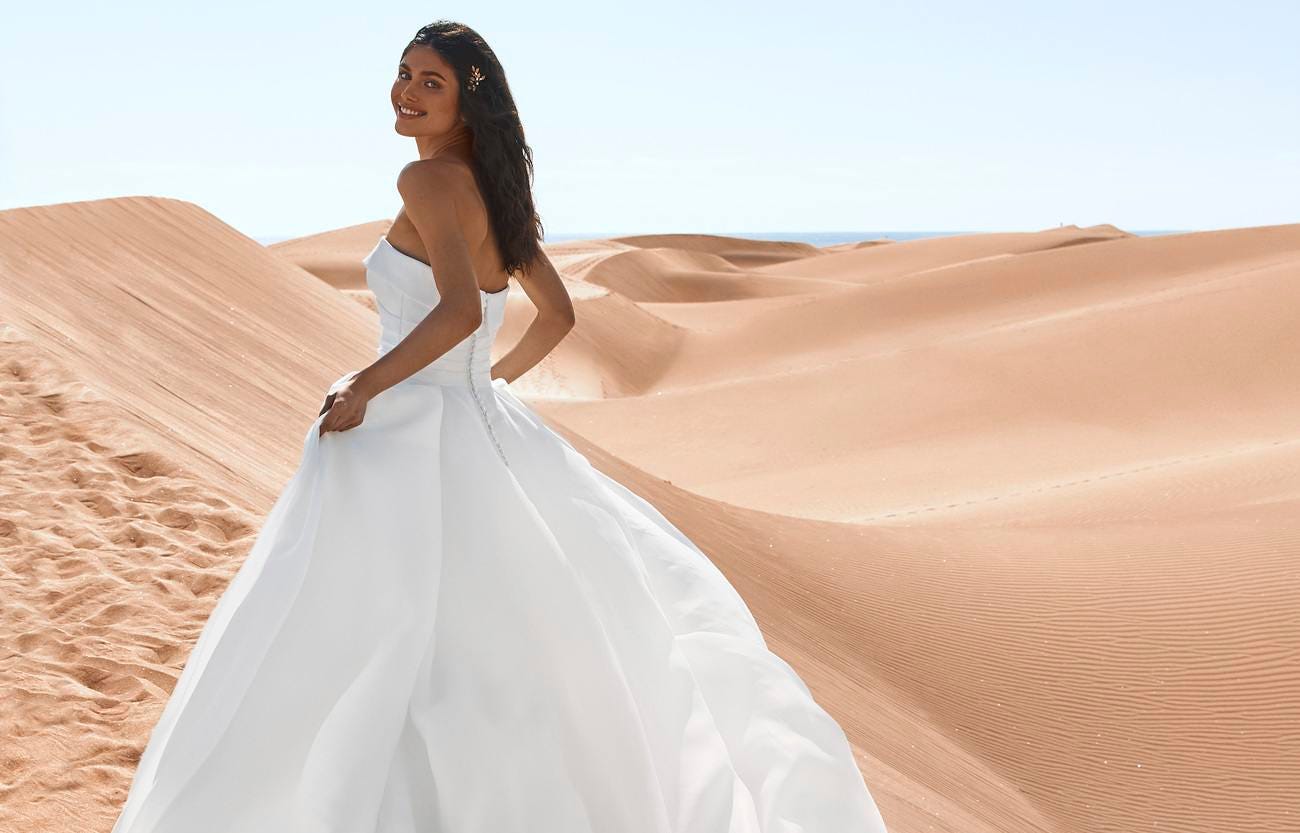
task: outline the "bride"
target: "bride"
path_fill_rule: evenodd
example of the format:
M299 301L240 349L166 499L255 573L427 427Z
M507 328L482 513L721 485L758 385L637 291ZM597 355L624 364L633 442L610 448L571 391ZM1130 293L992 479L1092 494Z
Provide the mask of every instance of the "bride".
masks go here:
M397 177L404 208L364 261L381 322L376 360L335 380L303 441L302 462L274 503L251 550L210 615L146 745L113 833L882 833L885 829L841 728L815 701L792 667L770 651L745 602L704 554L648 502L595 468L510 391L508 384L538 362L574 324L571 299L542 249L530 188L533 161L501 65L482 38L462 24L439 21L422 28L403 51L391 94L398 134L413 138L420 154ZM538 311L522 340L493 366L489 350L504 316L511 274Z

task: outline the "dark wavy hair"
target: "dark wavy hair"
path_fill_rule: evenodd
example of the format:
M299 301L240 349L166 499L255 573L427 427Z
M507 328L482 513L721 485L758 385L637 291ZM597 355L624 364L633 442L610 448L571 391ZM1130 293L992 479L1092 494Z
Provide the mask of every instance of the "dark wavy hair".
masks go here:
M402 53L402 59L415 46L429 46L452 66L458 78L460 109L473 138L472 151L474 175L485 201L503 264L510 275L526 268L539 251L544 228L535 208L531 187L534 175L533 154L525 139L524 130L503 69L494 52L477 32L464 24L447 20L439 20L420 28ZM472 66L477 67L482 78L472 90L466 85Z

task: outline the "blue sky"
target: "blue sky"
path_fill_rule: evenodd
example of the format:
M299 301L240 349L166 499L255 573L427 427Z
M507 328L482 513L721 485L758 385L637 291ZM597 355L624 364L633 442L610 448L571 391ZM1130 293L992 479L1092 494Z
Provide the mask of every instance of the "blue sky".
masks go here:
M400 205L394 178L416 147L394 133L388 93L402 47L422 24L441 17L462 20L485 36L505 65L537 163L536 200L549 233L888 229L1036 230L1064 223L1111 223L1127 229L1203 229L1300 222L1300 3L1010 2L597 3L231 2L74 2L7 4L0 36L0 208L137 194L192 200L250 236L294 236L393 216Z

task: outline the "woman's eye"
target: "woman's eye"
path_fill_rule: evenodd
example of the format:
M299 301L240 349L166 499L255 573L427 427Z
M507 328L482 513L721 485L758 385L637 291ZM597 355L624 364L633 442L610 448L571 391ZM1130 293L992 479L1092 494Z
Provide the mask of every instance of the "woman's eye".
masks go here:
M430 85L434 89L440 89L441 85L436 82L432 80L425 82ZM407 72L399 70L398 75L399 79L403 79L404 80L409 77Z

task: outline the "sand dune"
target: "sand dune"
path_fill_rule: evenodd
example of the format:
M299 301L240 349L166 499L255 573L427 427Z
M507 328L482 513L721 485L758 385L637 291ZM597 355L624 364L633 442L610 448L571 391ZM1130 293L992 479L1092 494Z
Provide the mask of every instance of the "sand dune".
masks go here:
M655 235L638 235L608 238L611 243L632 247L702 253L722 259L740 268L752 268L809 257L820 253L819 248L803 242L754 240L727 236L696 234L659 234Z
M548 359L512 386L597 465L657 505L716 561L750 604L771 642L848 732L890 831L1294 831L1300 767L1292 737L1300 722L1297 554L1300 442L1295 435L1300 225L1143 238L1097 226L823 247L701 235L651 235L547 245L574 295L579 324ZM145 739L203 622L292 468L327 383L373 356L376 326L359 261L388 226L383 220L263 248L189 202L128 197L0 212L0 328L4 551L0 728L9 740L0 759L0 830L108 829ZM516 285L496 354L520 337L533 312Z
M612 255L590 269L584 277L586 281L604 286L633 301L642 302L712 302L797 294L815 290L814 281L766 275L738 267L722 257L702 252L667 249L638 249Z
M346 290L366 290L363 267L356 255L357 250L367 251L379 235L385 234L391 221L384 220L357 225L314 235L269 244L266 248L308 271L335 288Z

